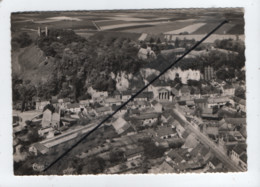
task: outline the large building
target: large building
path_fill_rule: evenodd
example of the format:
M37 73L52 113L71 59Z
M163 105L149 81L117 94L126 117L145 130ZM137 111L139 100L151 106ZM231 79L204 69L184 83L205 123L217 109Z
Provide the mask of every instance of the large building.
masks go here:
M215 76L214 70L213 67L209 66L208 66L204 68L204 79L207 80L212 80Z

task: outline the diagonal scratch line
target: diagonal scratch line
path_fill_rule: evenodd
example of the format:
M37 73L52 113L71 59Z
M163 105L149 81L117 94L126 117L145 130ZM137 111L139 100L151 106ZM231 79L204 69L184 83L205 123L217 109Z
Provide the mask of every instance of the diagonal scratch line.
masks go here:
M68 153L79 144L87 137L100 127L102 124L112 117L120 110L124 107L137 96L142 92L155 81L170 69L178 62L181 60L188 54L204 41L212 34L217 30L223 25L229 22L226 20L224 20L210 32L199 41L192 47L188 50L180 57L170 65L166 68L158 75L147 84L141 89L137 92L130 98L112 113L104 119L94 128L85 135L78 141L74 144L56 159L49 165L43 170L44 172L48 170L50 168Z

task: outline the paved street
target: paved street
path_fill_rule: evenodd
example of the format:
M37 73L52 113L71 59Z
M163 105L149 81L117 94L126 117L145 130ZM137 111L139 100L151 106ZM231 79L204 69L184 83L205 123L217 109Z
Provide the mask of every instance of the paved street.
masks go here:
M190 123L189 123L181 113L175 109L173 109L174 113L178 115L182 120L183 124L186 124L188 129L192 131L197 137L200 142L209 147L212 151L225 165L226 166L232 171L236 171L237 172L242 171L240 172L244 171L244 170L235 164L220 148L212 141L205 135L202 133L197 129Z

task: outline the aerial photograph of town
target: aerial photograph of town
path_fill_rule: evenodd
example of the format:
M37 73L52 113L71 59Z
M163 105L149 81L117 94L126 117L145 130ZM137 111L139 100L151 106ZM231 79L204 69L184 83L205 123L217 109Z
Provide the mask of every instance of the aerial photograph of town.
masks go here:
M80 175L113 174L141 174L243 172L247 171L247 141L246 106L244 12L243 8L207 8L205 9L156 9L122 10L60 11L12 12L11 17L11 39L12 91L13 165L14 175ZM208 38L193 48L207 34Z

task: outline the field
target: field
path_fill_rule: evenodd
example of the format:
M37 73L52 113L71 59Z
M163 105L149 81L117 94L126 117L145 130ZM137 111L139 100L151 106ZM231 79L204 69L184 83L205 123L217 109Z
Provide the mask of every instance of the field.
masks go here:
M195 23L197 24L193 24L180 29L175 30L164 33L166 34L179 34L183 32L192 33L201 27L205 25L205 23Z
M36 31L38 27L43 27L69 29L77 30L82 29L86 29L86 32L91 31L97 31L97 29L93 23L94 21L102 30L121 31L126 32L156 34L165 33L169 32L174 34L178 34L181 32L187 32L191 34L204 34L208 32L220 22L225 19L232 21L217 31L217 34L244 34L243 24L244 26L243 15L242 11L231 11L228 9L218 9L217 11L214 9L193 9L193 11L189 11L189 9L178 9L174 10L168 9L164 10L132 10L122 11L118 10L106 11L94 11L64 12L42 12L20 13L16 13L11 15L12 27L12 32L19 32L23 29L34 31ZM199 25L204 23L206 25ZM83 31L79 33L83 34Z
M142 33L144 32L150 34L160 34L166 32L183 28L193 23L193 20L188 20L186 21L176 21L168 22L161 24L155 25L148 28L143 27L131 29L126 30L123 32L129 32Z

